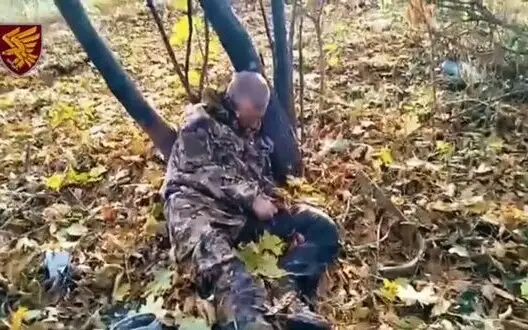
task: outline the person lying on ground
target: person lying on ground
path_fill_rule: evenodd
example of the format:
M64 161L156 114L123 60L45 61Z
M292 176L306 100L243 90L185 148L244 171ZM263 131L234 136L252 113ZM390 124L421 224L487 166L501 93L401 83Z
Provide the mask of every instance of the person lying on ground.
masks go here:
M216 329L271 329L275 326L281 329L330 329L329 322L311 310L310 306L320 275L338 255L338 234L335 224L324 212L300 204L293 210L279 210L273 202L274 190L269 156L273 149L271 139L257 135L270 98L270 89L261 74L253 72L237 72L224 93L208 93L203 103L186 107L186 119L180 130L169 159L162 193L171 244L171 254L179 264L187 265L195 272L197 289L204 299L212 297L217 313ZM242 262L237 256L235 248L239 243L256 239L264 230L296 244L281 259L279 264L289 275L274 281L267 290L262 281L246 271ZM270 297L280 299L287 296L292 298L284 317L266 315L267 306L272 306Z

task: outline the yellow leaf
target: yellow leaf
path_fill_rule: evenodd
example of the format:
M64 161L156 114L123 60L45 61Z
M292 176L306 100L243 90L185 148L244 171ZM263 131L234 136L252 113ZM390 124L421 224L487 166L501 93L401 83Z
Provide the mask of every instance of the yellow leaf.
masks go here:
M240 246L237 252L239 257L243 262L248 271L255 275L260 275L271 278L279 278L284 276L288 273L282 269L278 267L278 258L282 252L284 245L284 243L278 236L272 235L266 232L260 239L258 245L254 242L250 242L247 244Z
M50 110L48 114L49 120L50 125L55 128L67 121L75 121L77 118L77 113L76 109L72 106L67 104L61 103L56 103Z
M328 60L328 66L330 67L334 67L338 66L340 62L339 57L335 56L331 56Z
M16 312L12 315L11 322L11 330L22 330L22 324L24 317L25 314L28 309L25 307L19 307Z
M385 147L380 150L379 155L378 153L379 158L384 165L388 165L392 163L393 161L392 154L390 148L386 147Z
M259 247L261 251L269 251L275 255L280 256L285 245L285 244L278 236L272 235L268 232L266 230L262 236L261 236L259 244Z
M217 36L215 36L211 38L209 46L209 61L212 63L218 62L220 58L221 53L222 55L223 48Z
M510 224L515 226L515 227L519 225L519 223L527 222L528 220L528 215L522 210L518 208L514 205L504 205L506 206L502 206L501 214L506 223Z
M89 182L90 178L89 173L86 173L78 172L74 169L70 166L66 174L66 179L68 184L85 184Z
M201 73L196 70L190 70L188 73L189 84L194 87L200 86L199 85Z
M13 100L6 97L1 97L0 100L0 110L1 110L7 109L13 106L14 104Z
M172 286L173 272L172 270L165 268L159 268L154 273L154 279L148 284L146 289L143 295L146 296L153 294L157 296L163 295L166 291L170 290Z
M178 10L186 11L187 9L187 0L171 0L170 3L170 5L173 9Z
M64 183L65 176L62 174L55 174L47 178L45 185L48 189L56 191L59 191L63 185Z
M170 38L170 42L171 46L175 47L183 45L186 42L189 35L189 27L188 20L187 16L184 16L178 20L173 26L172 28L172 32Z
M339 48L337 44L333 43L329 44L324 45L324 48L323 48L326 52L330 52L335 51Z
M504 141L499 137L494 135L490 137L489 137L486 142L487 142L488 148L492 150L494 152L498 152L503 148L504 144Z
M187 16L183 16L173 25L171 34L170 39L170 44L174 47L185 45L189 36L189 21ZM204 26L204 22L202 18L195 15L191 17L193 22L193 27L195 27L197 31L203 30Z
M454 151L454 147L453 143L442 141L437 141L436 144L436 151L441 155L450 155Z
M388 280L389 279L384 279L383 282L383 286L379 291L382 297L386 299L391 302L394 301L398 292L398 288L399 286L396 282Z

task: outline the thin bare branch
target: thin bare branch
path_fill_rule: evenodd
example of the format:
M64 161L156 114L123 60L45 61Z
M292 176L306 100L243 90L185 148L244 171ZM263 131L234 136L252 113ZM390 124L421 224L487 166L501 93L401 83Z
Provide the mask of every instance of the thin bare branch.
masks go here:
M263 2L263 0L259 0L259 5L261 13L264 23L266 33L270 47L270 48L272 52L274 48L274 44L273 40L269 26L269 22L268 21L267 16Z
M323 111L325 104L325 79L326 61L324 51L324 43L322 37L321 14L319 14L313 21L315 28L316 35L317 39L317 45L319 53L319 66L320 82L319 87L320 91L320 96L319 107L317 112Z
M290 53L293 54L293 49L295 30L295 25L298 14L298 2L294 0L293 4L291 21L290 22L289 33L289 37L288 37Z
M288 40L289 44L289 55L291 60L293 61L293 54L295 31L295 25L297 18L298 14L297 1L294 1L293 4L291 21L290 24ZM291 100L290 109L296 109L295 108L295 101L294 103L295 97L295 93L293 88L292 92L293 94L290 100ZM293 74L290 82L293 87ZM294 114L296 112L293 110Z
M183 85L186 92L189 100L194 103L197 99L196 95L191 91L189 84L184 74L181 69L171 45L167 36L164 29L163 24L153 4L152 0L147 0L147 5L151 12L158 27L158 29L162 37L162 39L167 50L172 63L173 63L174 69L180 80Z
M299 120L301 131L301 159L303 156L303 147L305 139L305 130L304 107L304 69L303 46L303 34L302 36L303 28L303 15L300 15L299 21L298 44L299 69L299 106L300 104ZM301 173L304 173L304 165L301 170Z
M204 16L205 27L204 38L205 45L204 50L202 67L201 76L200 74L199 92L200 96L203 92L205 79L206 79L208 68L209 49L210 37L210 30L209 25L207 21Z
M189 81L189 75L188 77L189 70L190 58L192 50L193 25L193 20L192 15L193 13L192 0L187 0L187 14L188 22L189 34L187 39L187 43L185 59L185 65L184 67L186 80Z

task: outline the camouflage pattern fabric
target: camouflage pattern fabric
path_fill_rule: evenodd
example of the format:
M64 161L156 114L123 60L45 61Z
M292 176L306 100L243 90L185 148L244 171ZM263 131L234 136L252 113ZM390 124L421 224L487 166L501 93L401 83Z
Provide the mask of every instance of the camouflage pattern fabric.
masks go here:
M220 330L235 329L273 329L264 318L266 307L270 302L263 281L251 276L237 257L233 246L245 236L244 231L253 232L266 223L274 228L266 228L286 239L299 227L308 240L290 252L291 258L285 257L283 267L302 277L318 278L322 268L335 257L334 251L337 247L337 237L334 224L328 219L302 214L290 216L278 216L277 221L264 222L257 220L252 211L253 200L261 193L274 198L274 183L270 180L271 172L269 156L274 146L268 138L246 136L239 127L228 99L209 90L205 95L203 103L186 108L186 119L180 130L169 159L162 193L173 255L178 263L196 273L197 286L200 294L203 298L213 295ZM301 322L303 330L308 325L321 329L329 328L315 314L308 312L295 314L293 321Z
M239 135L229 126L220 122L211 116L206 105L198 104L186 109L188 115L172 151L168 164L163 190L165 201L165 212L168 220L170 237L174 250L174 255L177 261L182 261L192 253L200 274L216 265L234 258L230 243L244 226L254 198L261 193L266 193L261 183L264 179L261 173L269 171L269 154L272 150L271 142L258 138L251 140Z
M266 294L263 283L246 272L242 263L236 258L233 243L252 212L252 204L255 197L266 192L271 194L273 185L262 174L270 172L269 155L273 149L271 141L260 138L249 138L237 130L236 122L231 112L225 108L220 98L200 104L188 107L186 120L180 130L170 156L162 193L165 203L165 213L168 220L168 229L174 257L178 263L192 266L197 275L198 286L202 296L214 295L219 324L229 324L235 322L237 328L243 329L253 326L264 330L270 325L262 319L262 312L258 309L263 307Z

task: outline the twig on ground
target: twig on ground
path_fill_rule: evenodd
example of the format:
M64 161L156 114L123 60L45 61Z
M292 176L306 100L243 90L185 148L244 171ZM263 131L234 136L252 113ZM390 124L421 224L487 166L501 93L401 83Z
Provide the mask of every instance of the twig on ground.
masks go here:
M389 230L397 222L403 226L410 226L412 230L415 230L416 236L418 243L418 252L414 258L408 262L400 265L390 266L385 266L377 261L378 272L386 277L394 277L412 273L425 251L425 241L416 226L416 225L408 221L404 214L398 209L375 183L371 181L363 171L359 170L356 175L356 178L361 187L363 192L367 198L367 202L374 207L374 203L369 196L373 196L380 207L397 218L389 223ZM379 254L379 244L383 238L379 238L381 222L379 223L377 235L378 239L376 245Z
M528 330L528 324L515 320L503 320L502 322L506 329L511 329Z
M28 172L31 165L31 143L28 142L26 145L25 149L25 153L23 169L24 173L26 173Z
M392 266L385 266L378 263L378 272L386 277L397 277L407 275L413 273L418 263L422 257L425 252L425 241L423 237L414 224L407 223L402 225L408 225L416 231L416 238L418 242L418 251L415 257L411 260L403 264Z
M391 213L401 221L404 222L409 222L403 213L391 202L389 198L387 198L383 192L375 183L371 181L365 173L361 170L359 170L356 175L356 178L362 187L368 187L365 189L366 191L370 190L373 196L383 209Z

